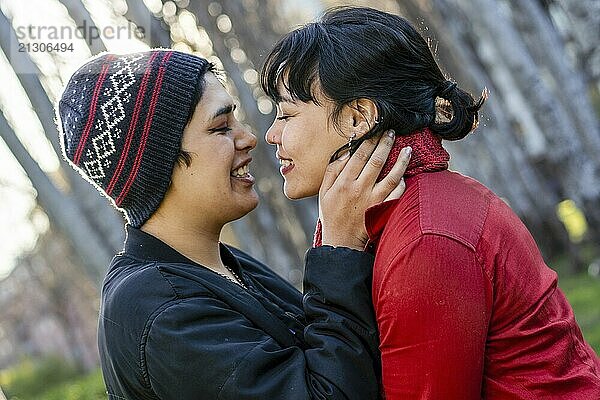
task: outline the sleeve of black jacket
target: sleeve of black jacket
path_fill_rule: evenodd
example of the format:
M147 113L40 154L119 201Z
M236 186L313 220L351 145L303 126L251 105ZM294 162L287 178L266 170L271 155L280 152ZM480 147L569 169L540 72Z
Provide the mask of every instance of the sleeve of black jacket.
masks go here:
M304 285L305 291L303 303L308 324L304 332L305 349L296 346L284 348L264 332L254 326L241 314L232 310L222 301L212 298L184 299L164 307L151 322L144 352L149 384L161 399L221 399L225 400L262 399L376 399L378 395L378 381L374 365L377 365L377 331L370 298L370 288L373 257L366 253L348 249L324 246L307 251Z

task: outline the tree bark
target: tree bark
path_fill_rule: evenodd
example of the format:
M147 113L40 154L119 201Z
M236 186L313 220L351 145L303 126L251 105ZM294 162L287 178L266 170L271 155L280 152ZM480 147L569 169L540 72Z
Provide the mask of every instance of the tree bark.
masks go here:
M84 212L84 218L78 223L87 223L100 231L98 246L102 246L106 251L117 252L122 246L124 235L124 221L122 216L112 208L107 200L100 196L98 192L63 160L61 146L59 142L59 135L54 121L55 115L53 106L39 79L41 73L26 53L17 53L10 60L17 75L32 104L34 110L38 116L46 137L50 142L61 163L60 173L65 177ZM17 39L9 20L0 12L0 47L8 55L10 43L16 43ZM20 71L32 71L32 73L20 73Z
M85 267L87 272L96 284L99 284L104 274L105 269L113 255L102 246L97 245L102 242L97 231L86 223L81 223L85 218L73 198L64 194L54 186L48 177L26 150L6 121L4 115L0 113L0 135L28 176L37 193L37 201L47 214L52 222L70 239L81 260L81 264Z
M143 27L146 32L148 33L143 40L147 44L152 48L170 48L171 46L170 34L164 23L159 19L153 16L143 2L138 0L128 1L128 10L124 17L136 23L136 25ZM147 26L146 22L150 24Z

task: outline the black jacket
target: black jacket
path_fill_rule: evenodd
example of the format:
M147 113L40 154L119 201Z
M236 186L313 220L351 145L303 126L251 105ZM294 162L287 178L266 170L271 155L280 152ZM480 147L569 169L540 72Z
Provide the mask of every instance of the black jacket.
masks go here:
M242 278L248 290L193 262L153 236L128 225L125 250L113 258L103 286L98 338L103 373L110 399L287 399L373 399L378 397L378 372L377 331L370 298L371 271L374 258L369 254L344 248L323 247L309 250L306 257L304 285L305 297L267 267L241 251L222 245L221 256Z

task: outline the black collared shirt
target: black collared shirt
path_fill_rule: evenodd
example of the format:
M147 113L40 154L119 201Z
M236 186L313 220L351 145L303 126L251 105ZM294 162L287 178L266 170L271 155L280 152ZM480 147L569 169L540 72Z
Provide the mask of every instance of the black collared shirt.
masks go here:
M189 259L152 235L128 226L125 250L114 257L104 282L99 325L99 346L104 376L110 399L354 399L378 398L378 360L376 327L369 294L373 258L369 254L344 248L323 247L307 251L304 286L305 296L261 263L237 249L221 244L221 259L247 284L247 290Z

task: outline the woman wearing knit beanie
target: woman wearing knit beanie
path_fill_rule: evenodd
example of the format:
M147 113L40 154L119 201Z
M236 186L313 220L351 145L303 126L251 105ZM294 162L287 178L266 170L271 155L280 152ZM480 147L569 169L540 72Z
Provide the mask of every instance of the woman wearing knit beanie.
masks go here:
M477 101L442 74L424 39L404 18L367 8L340 8L329 11L319 21L305 25L282 38L267 57L261 77L264 90L277 104L278 114L265 139L277 147L286 196L295 199L317 194L329 161L358 146L366 138L378 137L389 128L396 131L395 143L381 177L385 177L403 147L412 147L412 157L406 173L406 191L401 198L369 208L366 216L368 247L374 254L373 303L380 332L383 382L386 399L600 399L600 360L584 340L566 298L557 286L557 274L546 266L530 233L505 203L480 183L447 169L449 157L440 141L461 139L475 128L485 95ZM322 219L317 225L315 249L322 245L329 222Z
M364 210L379 202L398 198L405 188L401 179L409 157L400 160L386 180L375 182L393 143L392 135L363 143L359 157L347 157L330 165L320 195L320 215L325 224L323 246L307 251L303 294L251 256L219 242L220 231L226 223L242 217L257 206L258 199L249 166L257 138L235 119L233 101L213 72L213 65L201 58L167 49L119 56L105 53L86 63L71 77L56 108L65 159L127 215L128 222L125 249L113 258L103 284L98 339L103 374L110 399L378 399L378 340L370 293L373 256L364 251Z

